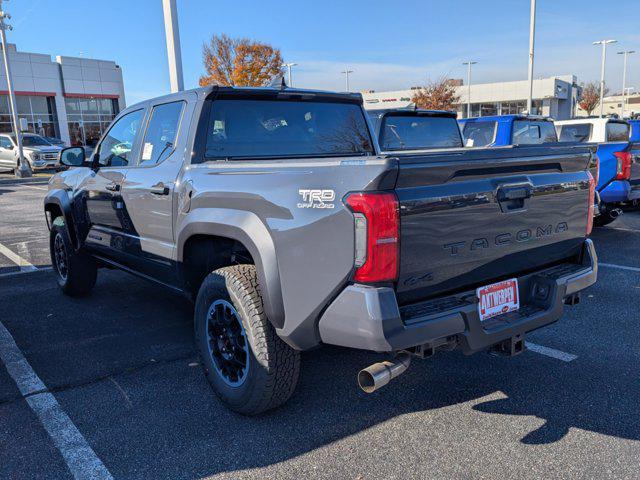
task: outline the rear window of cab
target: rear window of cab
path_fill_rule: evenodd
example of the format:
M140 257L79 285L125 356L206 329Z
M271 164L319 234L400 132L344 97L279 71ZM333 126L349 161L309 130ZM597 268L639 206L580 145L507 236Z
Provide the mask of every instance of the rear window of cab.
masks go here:
M250 99L217 99L212 102L207 131L205 159L305 158L309 157L371 155L375 153L371 137L361 106L354 103L338 103L318 101L305 101Z
M382 118L379 137L379 143L382 150L393 151L430 149L437 148L457 148L462 147L462 140L459 127L456 118L443 116L415 115L387 115Z
M534 145L557 142L558 140L553 122L541 120L517 120L513 121L512 140L513 145Z

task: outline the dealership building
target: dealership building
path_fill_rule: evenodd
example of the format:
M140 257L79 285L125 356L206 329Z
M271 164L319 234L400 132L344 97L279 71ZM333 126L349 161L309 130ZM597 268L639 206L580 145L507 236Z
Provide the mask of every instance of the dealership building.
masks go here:
M529 92L528 80L520 81L472 84L470 89L471 111L471 117L524 113L526 109ZM533 91L532 114L548 116L557 119L568 119L574 115L580 91L575 75L567 75L536 79L533 83ZM413 106L412 99L414 92L422 87L412 87L411 89L385 92L367 91L362 92L366 109L406 108ZM460 80L451 80L459 99L459 104L455 105L459 117L467 118L467 103L469 96L469 88Z
M16 99L18 117L26 120L28 131L50 137L61 138L66 144L95 146L100 137L116 114L125 107L124 87L121 69L115 62L78 57L58 56L53 60L49 54L31 53L18 51L15 45L9 44L7 48ZM0 56L0 132L12 132L12 127L8 89L4 66Z

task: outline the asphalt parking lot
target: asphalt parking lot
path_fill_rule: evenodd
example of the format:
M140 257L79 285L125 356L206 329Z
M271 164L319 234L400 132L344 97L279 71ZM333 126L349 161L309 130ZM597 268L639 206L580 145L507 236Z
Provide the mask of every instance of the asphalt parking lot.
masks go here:
M356 371L382 358L373 354L329 347L303 354L303 369L297 392L284 407L257 418L244 418L225 409L211 392L199 366L192 341L192 308L183 298L120 272L101 272L93 295L78 300L61 295L49 268L48 235L41 206L47 183L44 176L20 182L0 173L0 352L4 348L6 361L0 361L0 478L110 478L352 478L640 478L640 311L640 212L626 212L618 221L593 233L601 265L598 283L584 293L580 304L568 309L561 322L531 335L532 349L511 359L479 354L467 358L456 352L438 354L430 360L414 361L408 372L380 391L368 396L356 387ZM15 374L33 373L29 392L19 390Z

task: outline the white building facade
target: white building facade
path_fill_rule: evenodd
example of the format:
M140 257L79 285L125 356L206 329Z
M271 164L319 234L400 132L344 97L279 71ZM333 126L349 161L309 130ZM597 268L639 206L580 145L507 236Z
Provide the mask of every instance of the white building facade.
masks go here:
M66 143L72 145L87 145L93 147L116 114L125 107L124 85L121 68L114 62L76 57L58 56L54 60L47 54L19 52L13 44L9 44L7 49L16 97L18 117L25 118L30 132L61 139ZM7 84L4 66L0 56L0 132L11 132L12 128Z
M529 91L528 81L518 81L476 84L472 84L470 89L471 109L471 117L522 113L526 110ZM574 115L580 90L575 74L554 77L535 79L533 83L533 105L532 114L548 116L557 119L568 119ZM366 109L406 108L412 106L412 97L418 87L412 89L382 92L368 91L362 93ZM456 107L459 117L463 118L467 117L467 104L469 96L469 89L467 85L461 85L454 87L460 100Z

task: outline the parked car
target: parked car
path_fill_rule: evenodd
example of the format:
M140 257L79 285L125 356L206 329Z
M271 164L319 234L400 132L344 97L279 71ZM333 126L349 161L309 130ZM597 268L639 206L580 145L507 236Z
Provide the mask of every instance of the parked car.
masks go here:
M552 118L522 115L502 115L484 117L468 118L458 120L463 132L466 147L474 147L520 145L537 145L558 142Z
M632 159L630 149L630 126L628 122L613 118L577 118L569 120L557 121L556 128L560 141L594 143L598 144L597 156L599 160L597 191L599 196L599 214L596 219L596 225L601 226L611 223L622 213L621 206L638 198L637 193L631 194L631 179ZM640 181L637 177L633 182Z
M640 202L640 119L628 120L631 128L630 135L630 151L632 158L630 177L630 189L629 200L633 202L637 206Z
M62 140L58 138L52 137L43 136L44 139L52 145L56 146L65 147L68 145Z
M41 136L25 132L22 136L23 155L30 165L32 170L57 169L60 167L59 161L60 147L52 145ZM0 133L0 166L12 170L18 168L18 150L15 135L7 133Z
M368 112L373 124L374 130L378 138L380 148L385 151L403 151L448 148L461 148L463 144L460 130L455 112L413 109L388 109L386 110L373 110Z
M411 359L458 347L466 354L487 350L511 356L525 350L525 334L559 320L565 305L578 303L580 291L597 281L597 258L590 236L595 183L587 169L596 148L583 146L429 150L382 155L366 118L361 95L280 88L238 88L217 86L177 93L139 103L120 112L88 160L80 147L64 149L60 161L73 168L52 177L44 203L50 234L51 257L58 284L66 295L85 295L94 287L99 267L120 268L195 299L195 337L208 381L225 404L242 414L256 414L284 403L296 388L302 351L328 344L391 354L390 360L370 366L358 374L359 385L368 393L381 387L407 368Z

